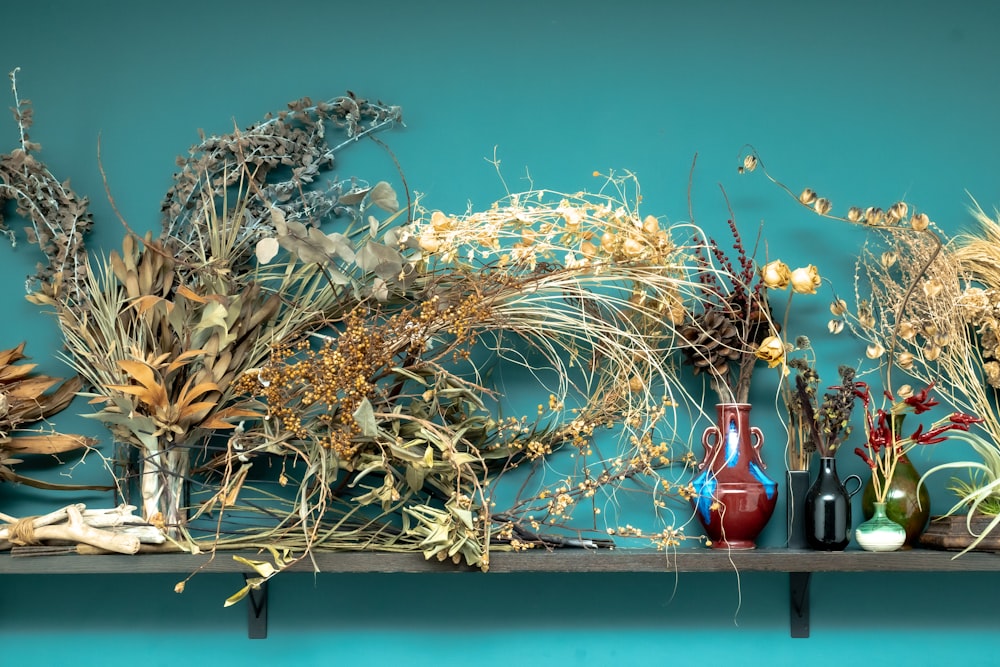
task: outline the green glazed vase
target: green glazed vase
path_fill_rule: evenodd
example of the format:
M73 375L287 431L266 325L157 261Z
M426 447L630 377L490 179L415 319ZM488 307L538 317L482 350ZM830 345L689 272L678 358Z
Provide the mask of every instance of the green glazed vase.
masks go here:
M877 501L874 505L872 518L860 524L855 531L855 538L861 548L867 551L878 552L895 551L902 547L906 538L906 531L902 526L888 518L886 504Z
M912 547L917 543L927 524L930 514L930 495L926 486L921 487L918 495L917 488L921 475L904 453L898 460L885 500L887 517L902 526L906 532L905 546ZM874 516L875 489L870 476L862 494L862 512L866 520ZM905 414L897 414L892 416L894 432L899 436L902 431ZM882 475L876 471L872 475L878 475L881 482Z
M902 526L906 533L905 545L911 547L917 543L927 524L930 514L930 496L926 486L921 487L918 495L917 488L921 475L907 457L903 456L897 463L886 497L885 509L887 517ZM864 519L870 519L874 516L875 490L870 476L864 488L862 499L862 508Z

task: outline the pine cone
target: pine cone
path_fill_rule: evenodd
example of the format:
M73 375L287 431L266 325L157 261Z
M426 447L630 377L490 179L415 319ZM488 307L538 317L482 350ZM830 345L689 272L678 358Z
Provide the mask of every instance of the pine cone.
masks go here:
M693 321L681 327L678 332L685 341L683 351L685 362L693 366L695 376L704 370L715 376L725 376L729 370L729 362L736 360L740 357L742 346L737 327L723 314L716 310L709 310L695 317Z

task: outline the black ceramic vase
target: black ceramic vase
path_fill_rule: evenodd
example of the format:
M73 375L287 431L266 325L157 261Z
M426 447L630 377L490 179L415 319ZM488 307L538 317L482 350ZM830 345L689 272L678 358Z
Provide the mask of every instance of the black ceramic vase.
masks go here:
M787 539L786 546L790 549L807 549L809 545L806 539L804 513L804 507L805 497L810 487L810 474L808 470L786 470L786 497Z
M804 504L805 531L807 543L813 550L840 551L846 548L851 538L851 498L862 488L863 482L859 476L851 475L841 482L837 473L836 460L832 457L821 457L818 477L806 494ZM853 480L857 485L850 492L845 486Z

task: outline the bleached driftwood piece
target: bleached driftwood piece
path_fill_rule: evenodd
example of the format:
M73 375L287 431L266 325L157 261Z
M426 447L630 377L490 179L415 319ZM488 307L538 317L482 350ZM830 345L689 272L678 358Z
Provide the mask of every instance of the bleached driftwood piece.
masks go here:
M131 511L127 506L113 510L93 511L87 519L96 523L113 526L111 530L91 525L84 517L84 504L74 504L42 516L22 520L0 513L0 520L8 525L0 525L0 550L8 549L13 545L37 544L52 540L65 541L86 544L109 551L126 554L136 554L140 546L140 536L117 531Z
M134 513L137 508L133 505L121 505L115 508L107 509L87 509L82 512L84 522L95 528L108 529L115 533L133 535L138 538L142 544L162 544L166 541L166 537L161 530L146 522Z

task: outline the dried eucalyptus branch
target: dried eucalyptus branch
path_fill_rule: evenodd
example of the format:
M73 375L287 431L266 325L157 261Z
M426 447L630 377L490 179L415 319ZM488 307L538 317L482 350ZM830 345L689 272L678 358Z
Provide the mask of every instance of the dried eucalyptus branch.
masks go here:
M8 200L16 203L16 213L32 223L27 230L29 242L37 244L47 260L46 264L38 264L37 273L25 284L29 295L37 292L44 298L70 299L78 302L86 300L79 286L84 280L86 253L84 241L93 224L87 198L78 196L69 186L69 181L60 182L34 155L42 146L30 140L29 131L33 122L33 115L30 101L19 96L17 85L18 68L9 74L15 102L14 116L18 126L20 148L0 156L0 232L6 234L12 243L16 243L14 232L5 226L2 214L3 206Z
M196 247L200 231L196 209L202 204L204 191L221 200L227 189L242 179L250 179L244 206L244 220L237 221L240 238L250 248L258 239L274 234L269 212L277 207L288 220L305 221L317 226L329 216L348 215L353 221L361 218L361 206L370 188L364 181L353 178L321 183L322 173L334 170L336 153L365 137L403 122L400 107L366 100L350 93L318 104L306 97L290 103L287 110L243 130L220 136L203 137L200 143L191 147L187 158L178 158L178 172L161 205L163 216L161 243L178 246L179 260L195 262L199 258L188 255L188 248ZM253 256L251 251L232 258L232 270L241 271ZM330 129L341 130L347 138L331 146L337 134Z

